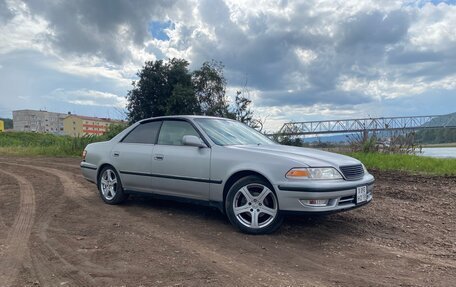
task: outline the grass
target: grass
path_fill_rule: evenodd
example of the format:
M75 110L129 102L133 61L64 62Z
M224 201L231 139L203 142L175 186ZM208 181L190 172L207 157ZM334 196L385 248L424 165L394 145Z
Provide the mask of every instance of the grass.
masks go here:
M9 132L0 134L0 154L5 155L28 156L36 156L40 155L49 156L80 156L86 145L92 142L101 140L101 138L93 136L79 137L74 138L67 136L59 136L50 134L46 134L25 132Z
M61 157L65 157L69 156L74 157L81 156L81 154L63 152L62 150L57 147L36 147L30 146L26 147L22 146L15 147L0 147L0 155L17 156L38 156Z
M99 136L94 136L72 137L41 133L23 132L6 132L0 133L0 155L25 156L81 156L85 147L90 143L108 140L116 135L126 127L123 125L112 125L106 134Z
M414 155L396 154L368 153L351 153L349 155L358 159L363 162L368 169L375 169L389 171L402 171L416 173L422 173L434 175L447 175L456 176L456 159L446 159L426 157Z

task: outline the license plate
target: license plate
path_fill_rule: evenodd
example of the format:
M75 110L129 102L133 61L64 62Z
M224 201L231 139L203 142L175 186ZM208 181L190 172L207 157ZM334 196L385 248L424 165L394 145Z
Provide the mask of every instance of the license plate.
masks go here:
M367 187L365 186L360 186L362 187L357 187L357 191L356 200L357 204L362 203L367 201Z

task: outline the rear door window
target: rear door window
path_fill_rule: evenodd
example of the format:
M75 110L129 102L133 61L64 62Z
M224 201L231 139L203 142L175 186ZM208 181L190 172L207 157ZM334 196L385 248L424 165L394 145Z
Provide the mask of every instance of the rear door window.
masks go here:
M154 122L149 122L143 123L139 125L125 137L122 141L124 143L130 143L151 144L155 144L160 127L162 122L160 121L152 121Z

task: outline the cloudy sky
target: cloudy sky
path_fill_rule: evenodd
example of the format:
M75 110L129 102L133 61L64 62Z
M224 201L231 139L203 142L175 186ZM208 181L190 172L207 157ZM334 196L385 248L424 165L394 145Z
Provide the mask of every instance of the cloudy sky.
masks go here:
M74 0L70 1L50 0L0 0L0 117L11 117L12 110L27 108L117 118L122 117L126 101L125 96L144 61L180 57L190 60L192 69L197 68L205 61L213 59L224 62L229 96L247 83L247 90L254 103L256 114L266 120L266 127L271 130L277 129L286 121L351 118L355 117L441 114L456 112L456 1L390 1L364 0L300 1L216 0L191 1L143 0L134 1L110 0Z

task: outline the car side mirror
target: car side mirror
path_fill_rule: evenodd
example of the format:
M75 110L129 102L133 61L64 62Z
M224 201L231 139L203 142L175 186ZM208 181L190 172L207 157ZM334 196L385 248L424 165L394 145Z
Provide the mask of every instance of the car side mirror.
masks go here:
M202 148L207 147L205 143L198 137L193 135L184 135L182 139L183 146L184 145L189 146L192 146Z

